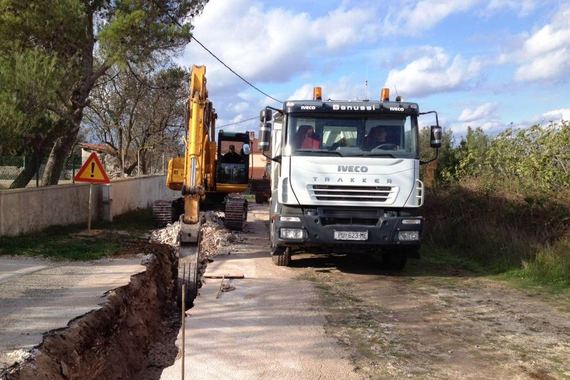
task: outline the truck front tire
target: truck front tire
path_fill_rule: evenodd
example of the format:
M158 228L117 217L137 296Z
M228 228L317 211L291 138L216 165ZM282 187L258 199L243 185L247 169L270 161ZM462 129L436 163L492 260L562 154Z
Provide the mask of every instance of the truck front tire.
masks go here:
M285 247L274 247L271 252L272 256L272 260L275 265L280 266L289 266L291 262L291 258L290 249Z

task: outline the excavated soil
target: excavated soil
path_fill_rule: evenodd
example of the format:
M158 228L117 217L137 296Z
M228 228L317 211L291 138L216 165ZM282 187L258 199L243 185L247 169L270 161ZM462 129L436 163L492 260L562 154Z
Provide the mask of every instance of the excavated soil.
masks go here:
M0 377L7 380L18 379L158 379L162 369L174 362L177 352L175 341L179 325L175 307L177 268L177 257L174 249L168 245L145 243L140 243L127 249L146 253L143 262L147 270L131 277L130 284L110 291L101 307L69 322L67 327L45 333L42 343L32 351L31 355L26 360L7 369Z

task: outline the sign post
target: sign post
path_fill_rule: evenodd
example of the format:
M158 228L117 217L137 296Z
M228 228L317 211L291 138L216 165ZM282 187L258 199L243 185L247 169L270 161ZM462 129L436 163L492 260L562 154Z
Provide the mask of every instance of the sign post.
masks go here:
M105 184L110 183L109 178L96 153L94 151L82 166L74 178L76 182L89 182L88 216L87 231L89 234L91 231L92 205L92 193L93 183L101 183Z

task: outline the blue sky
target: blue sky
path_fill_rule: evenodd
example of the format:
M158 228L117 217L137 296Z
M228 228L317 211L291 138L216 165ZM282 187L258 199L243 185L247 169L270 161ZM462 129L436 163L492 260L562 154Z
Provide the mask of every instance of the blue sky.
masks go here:
M456 1L410 0L395 2L361 0L305 1L210 0L203 13L194 20L196 37L231 67L266 92L281 100L309 98L313 86L322 86L325 99L378 99L381 87L389 86L393 97L396 91L406 100L418 102L423 111L435 109L440 113L440 123L460 137L470 125L495 134L511 125L518 127L570 118L570 1L541 0L470 0ZM209 93L219 115L218 126L254 117L264 105L280 106L252 89L232 74L195 43L190 43L177 61L181 65L203 64L207 66ZM252 121L224 129L241 130L257 130L257 122Z

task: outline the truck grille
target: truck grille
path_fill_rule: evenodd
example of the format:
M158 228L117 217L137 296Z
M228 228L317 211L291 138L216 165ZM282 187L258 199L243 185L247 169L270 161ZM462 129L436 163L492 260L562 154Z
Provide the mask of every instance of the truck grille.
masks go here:
M321 201L334 201L357 202L371 202L392 203L398 193L398 187L388 186L347 186L325 185L310 185L309 190L312 198Z

